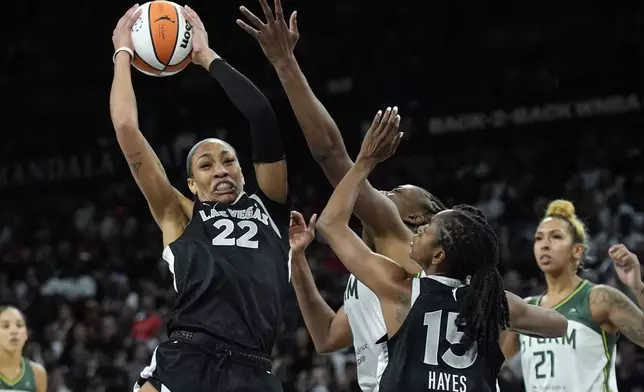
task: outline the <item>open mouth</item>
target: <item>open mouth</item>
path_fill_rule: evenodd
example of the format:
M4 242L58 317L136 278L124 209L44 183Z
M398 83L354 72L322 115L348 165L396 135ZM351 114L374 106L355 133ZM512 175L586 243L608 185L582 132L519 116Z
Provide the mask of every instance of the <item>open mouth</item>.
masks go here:
M220 195L226 194L233 193L236 189L233 183L229 181L222 181L218 183L217 183L214 190L214 193Z

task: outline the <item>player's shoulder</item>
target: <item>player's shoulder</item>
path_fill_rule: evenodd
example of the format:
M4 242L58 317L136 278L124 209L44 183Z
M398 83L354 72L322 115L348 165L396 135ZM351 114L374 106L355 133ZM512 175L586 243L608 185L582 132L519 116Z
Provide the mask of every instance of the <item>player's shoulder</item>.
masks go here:
M619 290L610 286L602 284L595 284L590 288L588 293L590 306L611 307L618 307L622 306L629 301L627 296Z
M26 360L27 362L31 367L35 374L46 374L46 370L44 366L41 364L30 360Z
M246 203L256 203L268 213L274 220L280 224L289 224L290 220L290 198L284 203L279 203L269 198L259 187L255 187L252 191L246 193L242 196L246 201Z

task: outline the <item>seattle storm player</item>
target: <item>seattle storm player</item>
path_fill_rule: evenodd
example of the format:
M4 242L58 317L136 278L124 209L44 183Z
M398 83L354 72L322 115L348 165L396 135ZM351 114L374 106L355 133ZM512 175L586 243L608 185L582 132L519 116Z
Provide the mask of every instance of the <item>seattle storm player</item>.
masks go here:
M188 186L196 198L193 203L172 187L158 159L139 129L136 103L131 80L129 51L118 48L131 48L130 29L137 17L133 7L118 23L113 38L116 51L113 82L110 100L111 115L118 142L128 162L136 182L146 198L153 216L162 231L164 251L163 255L173 275L176 298L168 328L170 340L160 344L155 351L150 365L143 370L135 389L142 392L157 391L281 391L280 381L270 373L271 361L269 357L281 322L283 294L289 288L288 245L289 208L287 204L287 172L276 119L268 101L254 85L208 48L207 36L199 17L190 9L183 10L188 21L193 27L193 62L207 69L250 123L252 151L258 188L251 193L244 192L245 181L234 149L226 142L216 139L205 139L192 148L187 157Z
M498 240L481 212L470 206L460 206L438 213L419 229L411 244L410 257L422 267L428 277L408 279L394 274L389 259L372 251L348 226L349 218L361 186L377 163L392 155L402 137L398 130L400 119L395 108L378 113L366 136L355 164L336 188L316 225L345 266L378 296L387 329L388 363L380 382L380 391L493 391L498 373L504 360L499 343L505 328L520 329L523 324L554 337L564 335L567 324L566 319L556 312L526 304L517 296L505 293L498 269Z

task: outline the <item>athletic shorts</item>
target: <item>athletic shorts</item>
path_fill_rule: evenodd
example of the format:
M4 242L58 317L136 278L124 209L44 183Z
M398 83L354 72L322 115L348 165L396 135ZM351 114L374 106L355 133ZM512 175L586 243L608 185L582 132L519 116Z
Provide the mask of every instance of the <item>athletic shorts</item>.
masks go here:
M145 382L149 382L160 392L253 392L257 391L276 392L282 392L282 387L278 378L271 373L271 360L260 354L239 349L235 349L228 345L205 334L180 331L175 331L168 341L162 343L155 349L150 365L143 369L140 380L134 385L134 392L138 392Z

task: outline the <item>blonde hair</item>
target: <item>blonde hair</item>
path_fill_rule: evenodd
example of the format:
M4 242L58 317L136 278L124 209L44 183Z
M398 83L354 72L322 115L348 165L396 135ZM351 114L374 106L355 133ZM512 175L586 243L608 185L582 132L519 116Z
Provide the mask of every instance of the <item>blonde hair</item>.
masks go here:
M582 221L577 217L573 203L567 200L560 199L549 202L545 215L543 219L550 218L559 218L565 221L569 224L569 231L573 238L573 242L579 244L583 245L584 249L582 256L582 262L583 264L583 259L588 249L588 236L586 228Z

